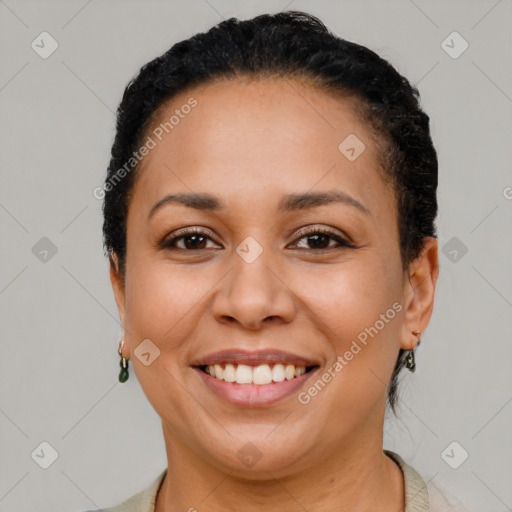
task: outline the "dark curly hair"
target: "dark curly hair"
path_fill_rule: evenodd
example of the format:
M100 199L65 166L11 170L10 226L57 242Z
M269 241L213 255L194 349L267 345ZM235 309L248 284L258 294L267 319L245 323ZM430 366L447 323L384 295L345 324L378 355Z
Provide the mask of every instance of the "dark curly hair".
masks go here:
M103 226L104 248L113 266L113 253L117 258L118 270L124 280L126 249L126 222L130 195L137 177L138 161L134 157L159 109L176 94L197 85L211 83L216 79L244 77L257 79L268 76L302 79L325 91L356 98L355 112L365 122L375 146L386 181L392 185L396 199L401 260L404 272L421 252L425 236L437 238L436 230L438 169L437 155L430 136L429 118L419 105L419 92L385 60L367 48L336 36L316 17L300 11L288 11L272 15L264 14L248 20L228 19L204 32L177 43L162 55L144 65L127 86L117 112L116 132L105 182L102 189L104 222ZM388 402L394 412L397 399L398 374L405 364L406 351L400 349L388 391Z

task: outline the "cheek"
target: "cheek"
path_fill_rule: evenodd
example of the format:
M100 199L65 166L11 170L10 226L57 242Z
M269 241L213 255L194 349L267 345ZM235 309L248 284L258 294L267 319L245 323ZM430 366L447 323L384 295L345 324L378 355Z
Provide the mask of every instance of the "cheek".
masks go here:
M143 339L150 338L162 351L164 346L166 351L172 350L187 337L193 328L191 324L194 318L194 308L200 307L201 300L206 300L207 290L211 288L215 281L209 285L204 279L200 279L201 272L191 266L187 270L183 265L177 269L164 261L155 262L147 259L143 262L134 258L126 278L126 320L128 328L133 334L135 345Z
M388 317L393 317L392 321L387 322L384 330L381 322L377 322L379 330L390 331L391 324L397 324L395 315L397 307L393 308L393 303L398 300L400 296L397 284L397 273L390 268L378 257L370 256L349 262L335 270L312 273L308 272L303 273L301 279L301 292L309 299L314 315L328 327L327 334L339 350L343 349L348 341L357 338L358 334L373 325L384 315ZM385 314L391 308L389 315Z
M315 279L307 279L304 287L308 289L314 314L311 318L317 322L317 329L322 329L330 345L328 368L334 375L326 389L335 410L357 414L363 408L370 407L384 395L399 351L399 335L403 312L403 307L400 301L399 278L399 264L392 266L386 259L369 253L367 257L347 262L346 269L342 268L322 278L318 274Z
M366 253L362 259L356 258L339 267L336 272L316 272L316 276L303 272L302 289L308 296L308 305L311 309L310 319L329 343L329 359L326 365L311 382L299 399L305 411L314 416L322 426L325 437L334 441L327 449L335 449L336 443L350 435L356 428L363 428L364 421L385 402L388 385L398 352L398 335L402 312L397 278L398 266L394 270L386 259L373 253Z
M204 279L199 279L200 272L192 269L188 272L181 267L179 271L164 262L152 262L150 258L138 261L134 256L126 275L126 338L131 350L131 365L148 400L162 418L167 417L172 424L174 415L185 418L190 404L190 396L183 392L183 386L180 370L187 365L185 358L187 353L184 349L197 327L197 313L201 300L206 300L207 291L215 281L208 287ZM137 356L137 347L147 338L160 350L152 349L157 355L147 367Z

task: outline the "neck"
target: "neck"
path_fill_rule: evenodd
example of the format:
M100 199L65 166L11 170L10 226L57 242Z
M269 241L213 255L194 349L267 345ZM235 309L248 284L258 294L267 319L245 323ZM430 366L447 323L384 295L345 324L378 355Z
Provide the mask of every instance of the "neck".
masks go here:
M169 464L167 474L156 499L155 512L168 512L204 510L211 512L243 510L249 512L259 512L263 509L268 512L279 512L293 508L321 512L334 511L367 512L377 510L384 512L404 511L404 493L403 476L399 466L382 452L382 434L369 443L367 438L363 441L351 440L326 457L320 457L317 464L308 464L306 469L277 477L269 472L265 478L253 480L237 477L228 468L224 471L205 462L173 438L172 433L163 425Z

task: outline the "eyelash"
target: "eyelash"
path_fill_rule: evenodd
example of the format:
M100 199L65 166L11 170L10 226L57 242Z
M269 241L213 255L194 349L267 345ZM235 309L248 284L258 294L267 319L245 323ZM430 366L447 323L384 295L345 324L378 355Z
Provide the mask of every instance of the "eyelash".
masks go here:
M336 233L326 228L318 227L313 227L306 228L299 232L299 237L295 240L300 240L314 234L321 234L326 235L338 243L340 247L331 247L320 249L305 249L308 250L317 252L328 251L333 249L348 248L356 249L356 247L347 241L347 240ZM198 228L184 228L175 236L169 239L165 240L160 244L161 248L172 249L176 249L189 252L196 251L200 251L205 249L186 249L173 247L178 240L186 238L188 236L196 234L202 235L215 242L208 232Z

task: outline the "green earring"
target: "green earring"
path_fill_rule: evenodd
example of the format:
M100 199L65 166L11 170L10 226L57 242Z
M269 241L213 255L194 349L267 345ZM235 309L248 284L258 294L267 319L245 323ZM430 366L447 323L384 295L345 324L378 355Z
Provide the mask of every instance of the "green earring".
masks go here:
M414 372L416 368L414 353L414 350L411 350L406 357L406 368L412 372Z
M414 353L414 349L411 349L406 357L406 365L405 363L406 368L412 372L414 372L416 368L415 358ZM421 331L417 330L419 331L413 331L413 335L414 333L418 337L418 341L416 346L419 346L421 341L420 334L421 336Z
M119 382L123 383L127 381L129 377L128 366L128 361L130 360L122 356L122 349L124 345L124 339L122 339L119 344L118 353L121 358L120 361L120 366L121 368L118 379L119 379Z

